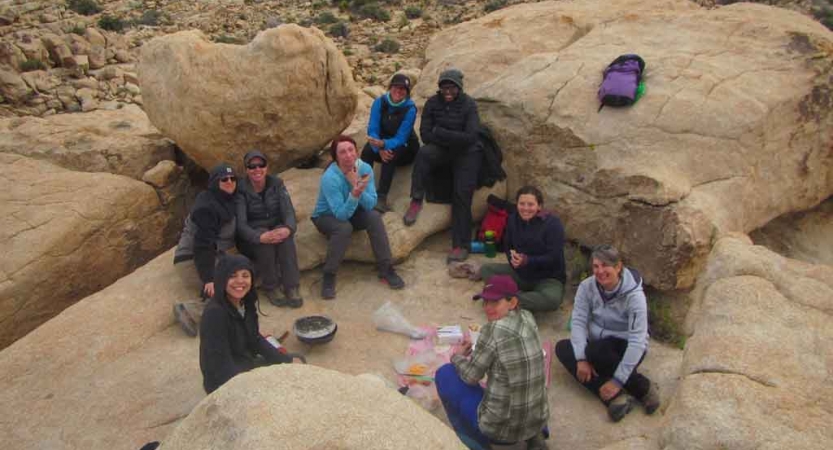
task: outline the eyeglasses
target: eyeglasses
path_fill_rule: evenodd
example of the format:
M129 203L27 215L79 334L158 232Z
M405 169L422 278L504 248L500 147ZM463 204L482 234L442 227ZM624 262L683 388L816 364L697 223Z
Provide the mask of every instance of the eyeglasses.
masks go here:
M220 179L220 182L236 182L236 177L232 176L228 176Z
M260 169L263 168L267 167L267 164L265 163L253 163L255 164L251 164L247 165L247 169L250 170Z

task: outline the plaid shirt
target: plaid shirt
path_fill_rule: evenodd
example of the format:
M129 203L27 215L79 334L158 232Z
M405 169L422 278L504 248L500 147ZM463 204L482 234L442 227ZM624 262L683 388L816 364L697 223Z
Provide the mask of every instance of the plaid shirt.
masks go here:
M542 431L549 417L545 383L546 377L543 353L536 324L531 313L525 310L513 310L500 320L488 323L482 329L470 361L461 355L453 355L452 360L461 379L467 384L475 385L487 374L488 378L483 398L478 409L478 424L481 431L492 440L502 442L515 442L531 438Z

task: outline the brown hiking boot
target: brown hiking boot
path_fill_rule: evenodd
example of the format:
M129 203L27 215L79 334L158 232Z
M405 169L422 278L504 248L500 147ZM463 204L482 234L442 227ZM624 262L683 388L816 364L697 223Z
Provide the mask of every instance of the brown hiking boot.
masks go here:
M410 226L415 223L420 212L423 206L422 200L418 200L412 199L412 200L406 213L403 218L403 221L406 226Z
M661 403L660 398L659 392L658 388L656 384L652 382L648 392L640 401L642 403L646 413L649 415L653 414L659 407Z
M608 403L608 412L609 416L613 422L617 422L630 412L633 406L633 400L631 396L623 392Z

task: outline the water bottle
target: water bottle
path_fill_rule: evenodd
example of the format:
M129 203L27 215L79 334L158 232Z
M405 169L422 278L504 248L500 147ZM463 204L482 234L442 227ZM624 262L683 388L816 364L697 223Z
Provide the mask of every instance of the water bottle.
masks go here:
M473 240L470 245L470 249L471 253L484 253L485 251L485 246L484 242L480 241Z
M495 233L491 230L487 230L485 233L485 256L488 258L493 258L496 256L496 252Z

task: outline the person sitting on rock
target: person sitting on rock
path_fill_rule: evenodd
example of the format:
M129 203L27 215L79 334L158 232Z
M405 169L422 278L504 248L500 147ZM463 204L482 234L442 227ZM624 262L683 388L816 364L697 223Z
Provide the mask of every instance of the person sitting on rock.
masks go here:
M411 81L405 74L395 74L390 81L388 93L377 98L372 104L367 131L369 140L361 152L361 159L372 167L375 162L382 162L381 172L377 192L377 203L375 209L383 213L390 210L387 199L394 175L396 167L412 163L419 148L419 141L413 130L417 111L416 105L410 98Z
M209 394L238 374L263 366L293 362L293 357L280 352L260 334L257 307L257 294L253 287L254 278L252 264L244 255L226 255L219 260L216 270L216 284L214 294L205 309L200 329L200 367L203 377L203 389Z
M473 299L483 299L483 309L489 322L482 327L473 352L471 342L466 341L452 357L450 363L439 368L435 375L436 388L450 422L460 438L470 449L490 449L493 444L512 444L525 441L528 449L547 448L542 437L550 415L546 393L546 372L545 361L536 323L530 311L519 309L518 288L511 276L495 275L488 279L483 291ZM487 379L485 391L479 383L485 375Z
M570 374L594 394L606 405L610 418L615 422L619 421L632 409L633 401L632 395L640 401L649 415L655 412L661 403L656 385L637 371L647 351L648 343L648 327L646 298L643 290L641 277L636 270L624 267L621 257L617 249L609 245L602 245L595 248L591 253L593 275L582 281L576 293L571 322L571 339L557 342L555 351L557 357Z
M232 167L227 164L220 164L211 170L207 189L198 195L188 216L174 255L174 262L177 273L187 287L199 287L200 300L174 303L174 315L181 328L190 336L197 336L205 300L212 297L215 293L214 276L216 259L227 251L235 247L235 232L236 224L234 195L237 187L237 179Z
M439 89L436 94L427 100L421 116L420 135L424 144L418 152L413 169L411 192L411 203L403 219L405 226L413 225L422 209L426 186L430 181L431 172L435 167L446 166L452 168L453 177L452 210L452 249L447 258L449 262L466 260L470 249L472 217L471 208L473 194L476 187L483 156L478 137L480 122L475 101L463 91L463 73L456 69L449 69L442 72L438 80Z
M334 299L336 292L336 274L345 254L354 230L367 230L372 250L376 261L379 278L388 284L391 289L400 289L404 287L404 282L394 270L388 237L381 215L374 208L377 200L372 169L368 164L358 159L355 141L348 136L342 135L332 141L330 152L332 161L322 175L316 207L312 215L312 220L317 229L328 238L327 254L323 268L323 276L321 296L326 299Z
M297 227L295 212L289 193L282 179L267 173L267 157L259 150L251 150L243 157L247 175L239 184L236 203L238 245L241 252L255 262L257 273L261 281L261 287L266 293L268 299L274 306L298 308L303 304L299 289L300 279L294 236ZM279 293L282 285L283 294Z
M543 211L543 195L540 190L532 186L524 186L516 192L516 210L508 216L506 230L503 236L503 244L508 264L500 263L489 263L481 265L480 274L484 280L496 274L510 275L522 290L518 295L521 308L533 311L548 311L557 309L561 304L566 276L564 253L564 231L561 222L557 216Z

